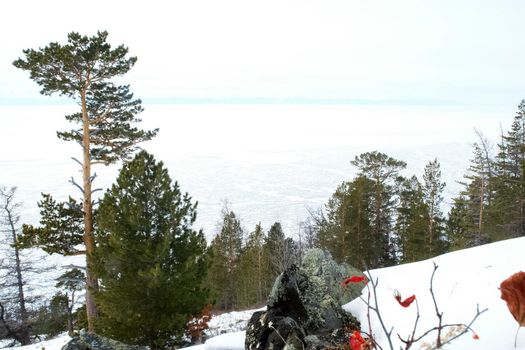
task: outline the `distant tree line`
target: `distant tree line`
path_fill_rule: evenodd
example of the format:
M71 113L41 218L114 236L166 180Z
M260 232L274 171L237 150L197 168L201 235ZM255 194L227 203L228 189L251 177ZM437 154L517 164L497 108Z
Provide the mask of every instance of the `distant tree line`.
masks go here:
M462 182L463 190L454 200L447 216L442 212L444 184L437 159L427 162L421 178L403 175L407 163L376 151L360 154L350 162L358 170L355 177L339 185L324 207L313 211L301 226L300 234L294 239L276 222L266 229L259 224L248 230L244 228L239 217L225 205L219 227L210 243L206 242L203 232L193 229L197 214L197 203L172 180L164 164L145 151L139 151L137 144L153 138L158 130L142 131L135 126L142 108L126 86L115 86L109 79L126 73L136 61L122 45L113 50L106 40L107 32L101 32L90 38L71 32L66 45L52 43L40 50L24 50L26 58L15 61L15 66L29 71L32 79L42 86L44 94L59 93L78 100L81 111L65 118L78 125L76 129L58 133L59 138L81 144L82 184L71 181L82 193L79 201L72 196L60 203L50 194L42 194L39 225L20 225L19 205L15 199L16 188L0 187L0 224L4 253L0 262L0 336L25 345L41 334L54 335L67 330L71 334L82 328L132 344L146 345L153 349L171 347L183 341L187 324L211 303L218 312L263 305L277 276L291 264L300 263L305 248L316 247L329 251L338 262L344 262L361 269L382 267L425 259L453 250L525 235L525 101L521 102L510 130L499 139L497 154L493 155L489 142L478 132L479 141L473 145L473 157ZM66 270L55 282L59 293L40 302L28 287L29 275L35 272L33 260L22 252L39 248L50 254L86 255L86 267ZM114 184L95 202L91 166L119 162L123 165Z

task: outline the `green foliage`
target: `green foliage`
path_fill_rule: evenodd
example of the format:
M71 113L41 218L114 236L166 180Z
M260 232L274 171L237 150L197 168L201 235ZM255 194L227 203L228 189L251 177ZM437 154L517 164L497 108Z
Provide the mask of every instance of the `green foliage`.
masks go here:
M375 259L374 257L372 227L372 212L373 182L369 179L363 176L359 176L352 181L343 183L339 186L329 200L326 206L326 219L318 219L319 224L319 243L322 248L328 250L337 262L344 262L364 269L366 265L371 265Z
M267 268L268 269L267 276L270 280L271 284L278 275L293 264L299 263L296 245L292 238L286 237L281 225L279 222L275 222L270 228L266 237L264 246Z
M403 179L398 173L407 166L404 162L396 160L382 153L376 152L368 152L357 156L351 163L358 168L358 174L354 180L341 184L326 205L326 218L322 216L314 220L319 228L318 239L320 247L328 250L338 262L345 262L361 268L373 268L391 265L397 262L397 257L395 244L394 219L399 197L399 184Z
M401 253L401 262L405 263L421 260L428 257L427 240L426 233L428 230L429 215L428 209L424 201L424 196L422 186L416 176L412 176L410 179L406 179L401 185L400 200L399 207L397 208L398 214L396 224L396 229L398 236L398 246Z
M48 303L39 309L33 325L33 331L37 334L44 334L49 337L53 337L67 330L68 314L68 299L67 295L60 292L57 292Z
M128 49L121 45L113 49L107 41L108 32L98 32L96 36L89 37L73 32L68 35L68 44L52 43L38 50L30 49L24 50L25 59L19 58L13 62L15 67L28 71L32 80L42 87L41 93L45 95L60 94L77 100L80 106L80 112L65 117L70 121L78 124L78 127L65 132L58 132L57 136L64 140L77 142L82 148L82 161L76 160L82 168L82 186L78 185L72 178L71 182L83 193L83 210L84 232L82 236L87 260L86 269L86 303L89 323L88 330L94 331L94 320L98 314L92 293L98 291L98 281L92 270L91 258L96 247L94 233L94 213L92 195L92 183L95 177L91 172L91 166L95 164L109 164L128 159L137 149L137 143L153 138L158 130L142 131L132 125L141 120L135 117L142 109L140 100L134 100L128 86L115 86L110 79L127 73L136 62L136 57L127 57ZM34 243L45 245L48 251L70 253L71 245L57 247L50 238L56 232L45 227L38 229L27 227L27 244ZM63 241L58 242L63 245Z
M58 278L58 283L54 286L57 288L61 288L71 292L84 290L85 278L85 274L81 270L77 268L72 269L67 271Z
M166 168L144 150L123 167L116 182L101 200L98 218L98 248L95 256L96 270L101 280L100 292L96 294L96 300L102 314L96 328L103 334L124 342L159 348L166 346L175 337L181 335L190 316L199 312L207 303L207 290L201 285L207 271L206 244L203 233L194 231L192 225L196 218L196 208L188 194L182 194L177 183L172 183Z
M242 251L242 245L244 233L240 221L236 216L234 212L225 208L223 211L222 225L220 231L211 243L210 248L213 257L209 272L209 284L213 289L212 296L215 301L215 306L223 310L231 310L238 306L238 282L237 275L240 263L240 258Z
M481 143L474 143L474 150L468 171L462 183L464 188L459 197L455 198L449 216L447 228L451 239L452 249L459 249L504 239L525 235L525 99L520 104L509 131L503 135L498 146L498 153L495 158L491 158L486 139L480 137Z
M268 270L266 262L265 245L266 235L260 223L256 225L253 232L249 233L244 247L240 256L238 271L237 276L238 280L237 285L239 307L243 308L248 307L258 306L265 302L271 286L267 279Z
M373 237L372 244L374 255L369 263L369 267L375 267L388 266L396 263L397 260L394 243L394 234L393 230L394 220L394 212L397 204L398 196L398 188L399 184L403 179L399 174L402 170L406 168L406 163L390 157L380 152L375 151L361 154L350 163L358 168L358 175L365 177L373 182L371 202L372 206L370 220L372 225L371 232Z
M497 239L520 236L525 235L525 119L525 100L522 100L519 106L511 127L506 136L502 136L501 142L498 146L500 151L495 162L495 167L496 177L490 189L494 191L492 204L491 217L495 222L491 226L499 230Z
M78 246L83 243L83 230L84 232L82 205L69 196L68 202L58 202L49 194L42 194L43 199L38 204L41 216L40 223L41 227L35 227L31 225L23 225L22 234L19 238L19 245L24 248L34 247L38 247L50 254L56 253L64 255L75 255L84 253L78 250Z
M111 45L106 42L108 33L104 31L90 38L75 32L68 34L68 44L64 45L54 42L39 50L27 49L23 51L26 56L26 61L19 59L13 62L15 67L29 71L32 79L42 86L42 94L49 95L56 92L71 97L91 82L102 81L127 72L136 62L136 57L125 58L129 50L122 45L111 51Z
M83 36L75 32L68 34L68 44L51 43L44 48L24 50L25 60L20 58L12 62L16 67L30 72L30 78L42 87L41 94L48 95L55 93L79 100L82 108L81 112L66 116L67 121L78 123L80 128L57 133L58 137L64 140L77 142L89 149L92 162L110 164L122 159L126 159L135 152L138 143L149 140L155 136L158 130L142 131L131 125L141 121L135 116L142 111L141 101L133 98L128 86L115 86L110 79L127 73L137 61L137 57L127 57L129 49L121 45L113 49L107 41L108 32L102 31L91 37ZM89 129L89 143L86 139L85 126Z

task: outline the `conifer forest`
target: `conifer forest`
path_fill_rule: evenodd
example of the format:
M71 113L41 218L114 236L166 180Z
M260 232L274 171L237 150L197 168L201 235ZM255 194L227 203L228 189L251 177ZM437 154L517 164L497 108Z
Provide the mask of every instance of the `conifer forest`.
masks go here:
M264 307L278 275L293 265L300 265L308 249L318 248L330 254L336 262L364 271L420 261L446 253L513 238L525 236L525 100L518 101L512 125L503 125L499 140L488 139L481 130L476 130L468 167L458 182L462 190L454 195L450 205L444 203L445 182L439 158L428 159L419 176L407 173L407 161L378 151L373 147L346 160L356 172L353 177L343 179L321 207L309 208L309 214L301 220L299 232L286 232L279 217L268 227L260 223L248 228L229 203L224 202L215 232L205 232L195 224L199 211L199 203L170 172L158 156L140 147L163 130L144 128L141 118L143 103L133 92L133 87L124 83L137 61L125 45L114 46L108 42L108 32L100 31L91 37L72 31L65 42L52 42L42 47L24 49L12 64L29 78L51 102L60 97L76 104L78 112L64 116L71 128L46 136L74 145L77 154L71 154L79 172L65 177L64 185L71 193L66 201L59 200L56 193L42 193L38 205L39 213L38 224L30 224L21 213L17 186L0 182L0 284L0 337L23 346L64 332L74 335L81 329L129 344L161 349L189 345L199 332L197 320L207 315ZM34 276L44 274L46 269L38 262L52 254L67 257L82 256L83 266L68 266L58 279L48 282L57 292L53 295L42 295L29 285ZM97 169L116 164L120 170L107 189L97 188Z

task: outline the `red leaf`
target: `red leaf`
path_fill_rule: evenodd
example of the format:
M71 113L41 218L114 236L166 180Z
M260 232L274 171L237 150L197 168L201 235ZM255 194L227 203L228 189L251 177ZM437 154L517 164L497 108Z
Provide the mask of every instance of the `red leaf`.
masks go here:
M525 326L525 272L520 271L514 274L500 284L501 298L506 301L508 307L510 312L518 323L520 327Z
M395 298L401 306L406 308L410 306L414 301L416 298L415 294L409 297L404 300L401 300L401 296L399 292L395 290L394 295Z
M475 333L472 335L473 339L478 340L480 339L478 335Z
M359 331L354 331L352 335L350 337L350 346L352 350L361 350L365 349L367 342L364 340Z
M346 287L348 284L353 283L359 283L365 281L366 277L364 276L353 276L346 278L342 283L341 281L341 286Z

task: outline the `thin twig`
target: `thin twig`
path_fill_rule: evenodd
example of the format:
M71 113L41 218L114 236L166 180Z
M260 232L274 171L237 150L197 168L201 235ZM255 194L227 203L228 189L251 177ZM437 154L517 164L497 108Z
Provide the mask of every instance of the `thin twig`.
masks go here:
M405 350L406 350L410 349L412 345L416 342L415 337L415 335L420 317L419 306L417 298L415 299L416 307L416 317L413 328L412 333L409 337L409 338L405 340L401 338L401 337L398 333L398 337L404 344L405 342Z
M430 291L434 305L436 313L436 315L438 318L438 325L437 330L438 332L436 342L437 347L440 348L442 344L441 343L441 332L443 328L442 324L442 320L443 312L440 312L437 303L434 292L433 291L433 282L435 274L438 268L438 265L434 262L433 261L434 268L431 276L430 283Z
M377 287L378 284L378 278L374 281L371 276L370 272L367 270L366 272L368 275L369 282L372 286L373 291L374 303L375 306L373 307L369 304L368 303L368 307L375 312L380 322L382 328L386 336L391 350L394 350L391 337L394 328L392 327L388 332L380 314L379 309L376 286ZM374 344L377 344L377 342L372 337Z

